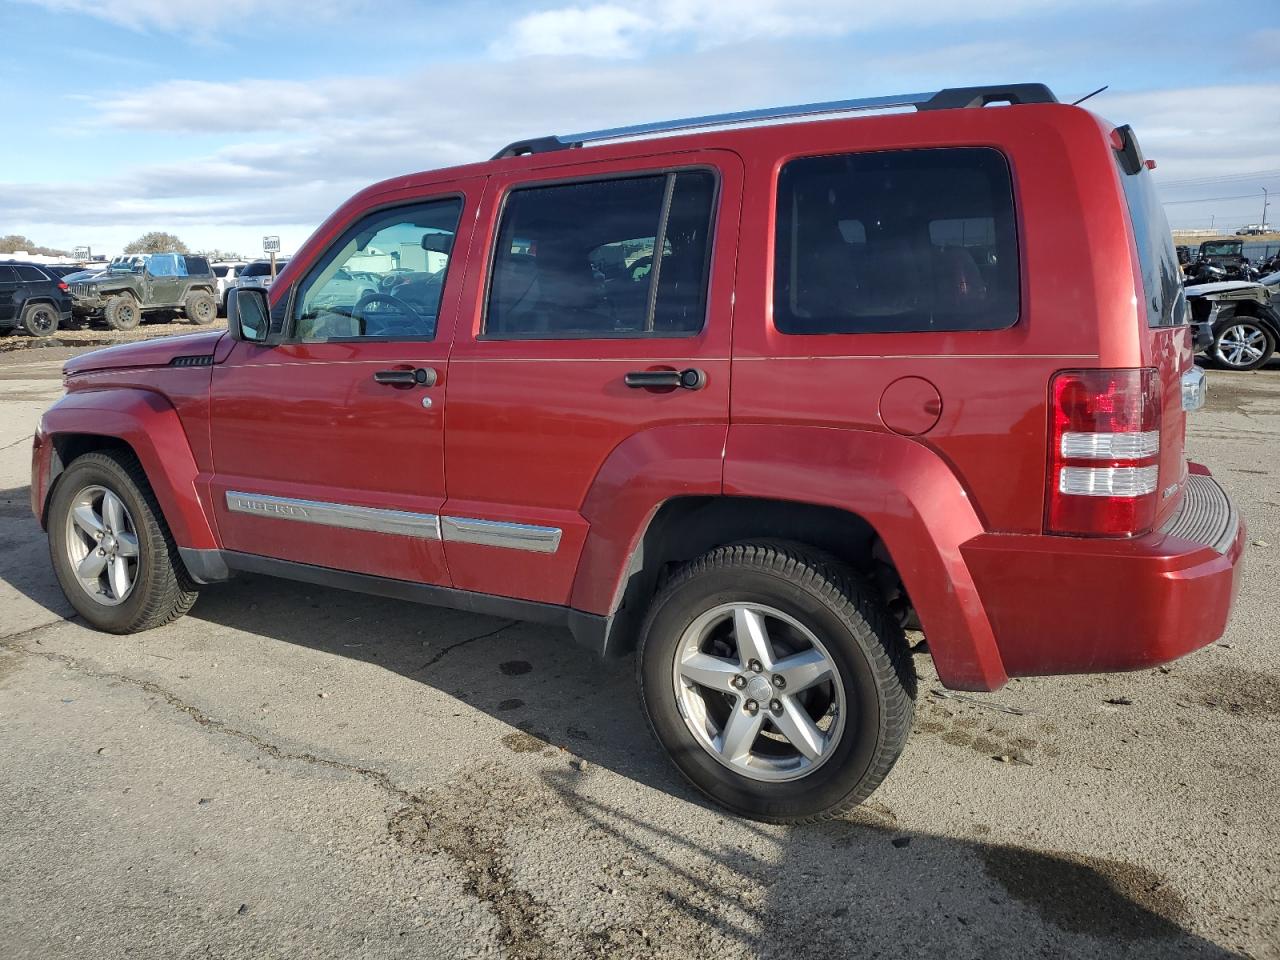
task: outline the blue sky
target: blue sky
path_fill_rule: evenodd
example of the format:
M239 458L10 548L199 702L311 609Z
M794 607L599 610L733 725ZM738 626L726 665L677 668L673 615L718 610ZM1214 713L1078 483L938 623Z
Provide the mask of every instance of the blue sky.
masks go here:
M110 254L148 229L170 229L194 247L257 251L263 233L280 234L287 252L343 199L367 183L395 174L484 158L504 143L523 137L779 103L885 94L988 82L1043 80L1065 101L1110 84L1090 105L1112 121L1133 123L1157 169L1173 226L1239 225L1260 220L1264 186L1277 196L1270 220L1280 222L1280 3L1249 0L1228 5L1187 0L833 2L829 0L646 0L644 4L326 0L226 0L201 6L158 0L0 0L0 88L6 95L6 149L0 155L0 234L22 233L47 246L86 245Z

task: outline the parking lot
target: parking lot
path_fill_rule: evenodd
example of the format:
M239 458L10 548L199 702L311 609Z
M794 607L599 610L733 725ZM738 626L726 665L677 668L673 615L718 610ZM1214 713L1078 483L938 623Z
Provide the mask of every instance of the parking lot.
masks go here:
M95 634L69 617L28 503L30 436L41 411L59 396L61 349L0 354L0 696L0 836L6 869L0 876L0 957L752 957L1280 957L1280 590L1276 589L1280 544L1280 363L1254 374L1210 373L1209 407L1191 418L1188 455L1209 465L1236 499L1252 540L1233 624L1222 642L1169 667L1125 675L1017 680L996 694L957 697L943 692L923 656L915 734L902 760L868 805L839 821L811 828L770 827L735 819L702 802L668 764L646 730L634 691L633 662L598 663L552 629L252 577L208 588L186 619L138 637Z

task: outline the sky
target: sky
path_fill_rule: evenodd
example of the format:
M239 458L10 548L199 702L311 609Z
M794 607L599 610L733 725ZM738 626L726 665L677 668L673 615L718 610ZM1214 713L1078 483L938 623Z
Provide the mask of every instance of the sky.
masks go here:
M220 0L207 6L161 0L0 0L0 83L7 130L0 156L0 234L21 233L42 245L113 253L148 230L173 231L192 248L258 253L266 234L280 235L285 253L297 248L323 218L354 191L386 177L486 158L510 140L696 114L988 83L1043 81L1067 102L1109 84L1089 105L1112 122L1133 124L1155 171L1173 227L1235 227L1261 221L1265 188L1274 199L1268 219L1280 224L1280 2L1244 0L1227 5L1196 0L872 0L648 0L644 3L405 0Z

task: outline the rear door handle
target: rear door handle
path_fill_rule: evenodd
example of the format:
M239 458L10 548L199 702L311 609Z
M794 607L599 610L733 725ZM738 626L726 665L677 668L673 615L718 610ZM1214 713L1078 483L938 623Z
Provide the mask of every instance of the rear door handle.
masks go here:
M422 386L427 387L434 386L437 381L437 372L431 368L381 370L374 373L374 379L377 383L401 386Z
M688 368L682 371L662 370L631 371L625 374L624 382L627 387L639 389L668 388L678 387L691 390L700 390L707 384L707 376L704 371L694 368Z

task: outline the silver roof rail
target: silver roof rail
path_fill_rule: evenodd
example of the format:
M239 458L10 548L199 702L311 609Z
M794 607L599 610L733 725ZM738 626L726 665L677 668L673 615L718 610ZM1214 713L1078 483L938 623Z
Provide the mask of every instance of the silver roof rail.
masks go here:
M709 127L801 118L811 116L911 107L919 111L956 108L979 107L994 103L1015 104L1057 102L1056 97L1044 84L1022 84L944 89L940 91L791 105L693 117L610 128L568 135L556 135L514 142L505 147L491 158L497 159L576 148L588 143Z

